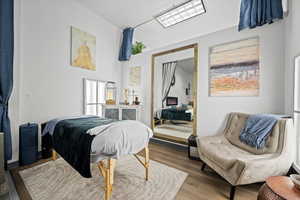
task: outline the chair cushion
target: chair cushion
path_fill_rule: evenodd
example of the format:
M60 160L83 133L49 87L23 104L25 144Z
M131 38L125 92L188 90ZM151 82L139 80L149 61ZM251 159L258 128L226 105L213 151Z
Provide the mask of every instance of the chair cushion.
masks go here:
M273 154L269 154L259 155L253 154L238 147L233 145L222 135L223 136L210 136L202 137L198 140L199 144L199 149L204 156L220 168L224 170L228 170L234 166L232 165L241 165L236 168L243 168L249 163L250 163L255 160L262 159L269 159L272 155Z
M244 127L247 120L250 115L241 113L231 113L229 116L226 128L225 129L225 136L230 143L242 149L251 153L259 155L264 154L273 153L277 152L279 145L280 122L280 119L274 127L273 127L272 131L267 139L265 147L260 149L257 149L241 142L239 138L241 131Z
M199 139L199 148L202 154L208 159L216 165L224 170L227 170L233 166L239 158L244 158L251 155L250 153L239 148L231 144L222 136L206 136L208 137L203 137Z

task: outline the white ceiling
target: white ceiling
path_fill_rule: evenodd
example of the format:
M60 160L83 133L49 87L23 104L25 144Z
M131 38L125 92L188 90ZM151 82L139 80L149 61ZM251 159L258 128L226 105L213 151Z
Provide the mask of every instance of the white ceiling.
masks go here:
M148 50L165 46L177 42L182 41L231 27L237 25L239 13L240 0L204 0L204 4L206 8L207 12L206 14L196 17L166 29L163 28L158 22L154 20L136 29L134 34L135 40L142 41L146 44ZM159 13L173 6L186 1L187 0L75 0L96 13L100 15L113 24L120 28L131 27L148 20Z

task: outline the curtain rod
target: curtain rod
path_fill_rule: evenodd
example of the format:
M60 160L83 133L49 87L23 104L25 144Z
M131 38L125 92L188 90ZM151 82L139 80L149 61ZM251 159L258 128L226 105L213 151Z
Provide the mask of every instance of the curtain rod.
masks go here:
M152 21L156 19L152 18L150 19L149 19L139 24L137 24L137 25L133 27L135 29L139 27Z

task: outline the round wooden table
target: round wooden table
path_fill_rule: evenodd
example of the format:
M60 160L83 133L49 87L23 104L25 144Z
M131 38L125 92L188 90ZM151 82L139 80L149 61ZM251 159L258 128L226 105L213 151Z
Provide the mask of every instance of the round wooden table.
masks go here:
M260 188L257 200L300 200L300 190L295 187L294 184L289 177L281 176L275 176L267 179L265 184Z

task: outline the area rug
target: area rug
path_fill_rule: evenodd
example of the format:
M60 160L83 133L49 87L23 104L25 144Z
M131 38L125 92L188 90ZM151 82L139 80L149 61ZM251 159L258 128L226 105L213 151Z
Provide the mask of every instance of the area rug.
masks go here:
M62 158L55 161L50 161L45 163L19 172L28 192L33 200L80 200L101 200L104 198L103 185L103 177L99 175L99 170L95 164L92 165L92 170L93 178L87 179L82 177L67 163ZM150 163L150 174L149 181L145 181L145 171L143 165L142 167L133 156L127 156L117 161L115 172L112 200L173 200L187 177L186 173L151 160Z

